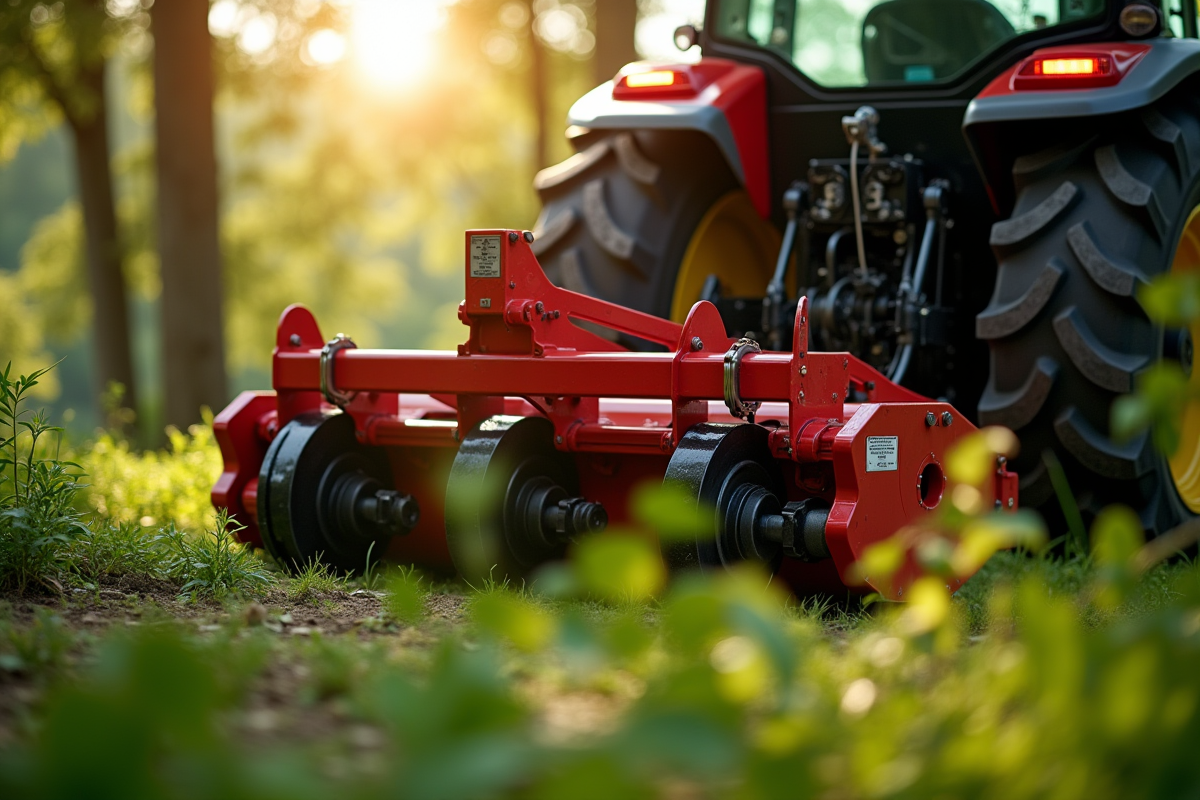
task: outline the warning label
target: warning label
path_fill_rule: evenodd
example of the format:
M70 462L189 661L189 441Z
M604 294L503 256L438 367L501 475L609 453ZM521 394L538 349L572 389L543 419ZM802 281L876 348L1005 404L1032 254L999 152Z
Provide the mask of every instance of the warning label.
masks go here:
M497 236L472 236L470 251L470 277L475 278L499 278L501 274L500 269L500 250L501 238Z
M868 436L866 440L866 472L889 471L898 471L898 436Z

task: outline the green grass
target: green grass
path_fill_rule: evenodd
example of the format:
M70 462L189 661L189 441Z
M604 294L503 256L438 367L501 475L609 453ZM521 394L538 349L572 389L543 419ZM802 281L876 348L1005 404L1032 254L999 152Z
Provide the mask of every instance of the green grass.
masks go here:
M345 579L336 574L334 570L317 558L313 558L307 563L299 573L285 583L285 593L291 601L316 605L329 594L343 590L346 585Z
M87 587L96 588L105 578L117 578L127 575L158 575L161 571L163 552L154 529L146 527L135 521L122 521L96 520L79 533L70 551L69 570Z
M229 518L227 511L222 510L217 516L214 527L196 536L189 535L171 524L162 529L158 539L165 551L163 573L180 586L180 594L194 599L205 597L220 599L261 594L273 581L273 577L263 562L248 547L237 540L236 535L244 526ZM309 584L319 579L310 576Z

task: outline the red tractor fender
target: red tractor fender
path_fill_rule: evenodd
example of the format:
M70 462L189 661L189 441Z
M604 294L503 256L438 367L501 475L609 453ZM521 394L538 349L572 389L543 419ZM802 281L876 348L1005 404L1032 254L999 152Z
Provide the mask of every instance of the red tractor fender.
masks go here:
M969 105L963 119L963 130L984 179L995 211L1004 218L1014 203L1009 177L1016 153L1012 145L1015 140L1028 149L1030 136L1038 132L1027 123L1050 123L1072 118L1087 126L1087 119L1148 107L1200 71L1200 40L1160 38L1135 42L1107 42L1065 45L1038 49L997 76ZM1067 74L1045 75L1036 67L1047 60L1101 60L1094 73L1086 75Z
M708 135L723 154L731 170L745 188L757 212L766 219L770 213L771 199L768 144L766 78L762 69L725 59L706 58L695 64L670 64L635 62L624 67L613 80L605 83L585 95L571 107L568 117L568 136L599 129L671 129L700 131Z

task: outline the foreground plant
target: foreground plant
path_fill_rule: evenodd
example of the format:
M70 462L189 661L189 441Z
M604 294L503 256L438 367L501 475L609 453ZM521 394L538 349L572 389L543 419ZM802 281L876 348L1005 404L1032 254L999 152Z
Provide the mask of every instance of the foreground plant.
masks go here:
M87 530L73 504L81 487L79 466L49 453L47 437L62 433L61 429L49 424L44 411L33 413L23 407L29 392L53 366L26 375L12 376L10 362L0 374L0 587L23 593L34 584L61 591L64 554L74 539Z
M180 595L193 599L206 598L221 599L232 596L250 596L259 594L273 582L273 576L248 546L238 541L236 535L244 527L222 510L217 516L215 526L198 535L191 535L179 529L172 523L163 528L157 540L165 550L163 573L180 585Z

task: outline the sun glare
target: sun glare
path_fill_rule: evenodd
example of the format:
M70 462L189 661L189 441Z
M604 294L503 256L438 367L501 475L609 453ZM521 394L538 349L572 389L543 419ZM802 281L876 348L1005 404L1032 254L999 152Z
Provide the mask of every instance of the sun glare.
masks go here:
M358 66L369 81L383 88L398 89L412 84L426 73L436 56L436 35L446 19L443 3L438 0L357 0L354 4L350 47Z

